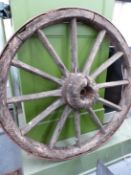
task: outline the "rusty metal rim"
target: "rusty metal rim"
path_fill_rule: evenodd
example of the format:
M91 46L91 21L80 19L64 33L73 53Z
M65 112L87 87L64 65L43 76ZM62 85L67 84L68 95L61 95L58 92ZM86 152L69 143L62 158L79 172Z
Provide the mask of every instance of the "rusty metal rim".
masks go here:
M113 135L113 134L119 127L125 118L131 104L130 99L131 99L130 94L131 89L129 85L124 89L121 102L123 110L121 112L117 112L114 116L112 122L106 126L106 134L102 134L100 131L91 139L91 141L81 146L81 148L76 147L56 149L50 149L45 145L32 140L21 135L20 131L12 120L11 115L8 110L6 104L6 83L7 79L8 71L10 67L11 61L20 47L26 39L32 35L37 30L42 27L45 27L52 24L60 22L67 19L72 19L70 18L75 17L84 22L93 26L99 30L104 28L108 32L108 36L110 36L117 45L119 50L121 50L124 52L125 66L126 71L129 78L131 74L130 69L131 65L131 61L129 60L130 54L128 47L125 41L119 32L110 22L100 15L96 13L87 10L75 8L69 8L65 9L59 9L39 16L29 22L16 33L7 44L0 58L0 85L1 83L0 90L0 121L4 129L14 141L18 144L25 150L38 156L49 159L56 160L63 160L71 158L87 152L91 151L100 146ZM18 47L11 48L15 45Z

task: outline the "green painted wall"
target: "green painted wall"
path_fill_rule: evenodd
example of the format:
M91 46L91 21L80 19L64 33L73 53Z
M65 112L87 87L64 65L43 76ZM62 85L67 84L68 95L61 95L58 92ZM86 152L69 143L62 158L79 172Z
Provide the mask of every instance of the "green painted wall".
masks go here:
M47 11L58 8L67 7L78 7L90 9L100 13L110 19L112 11L114 0L91 0L93 1L85 0L61 0L47 1L41 0L37 1L31 0L11 0L12 18L15 31L21 26L28 20L34 16ZM28 39L21 48L18 54L18 59L22 60L22 61L56 76L60 77L61 75L57 67L48 53L43 47L40 42L35 35ZM58 25L51 26L44 29L44 31L57 52L60 56L67 67L70 71L70 64L69 41L69 31L68 24L56 24ZM33 92L39 92L54 89L58 86L46 80L41 79L37 76L31 74L24 71L19 71L20 75L21 91L24 94L29 94ZM79 67L81 70L85 62L86 57L93 43L97 33L95 30L83 24L78 24L78 43ZM60 116L62 112L63 108L60 108L48 117L31 131L28 135L37 140L49 142L48 141L51 135L55 126L57 120ZM39 100L28 102L23 103L23 107L24 113L26 117L27 122L29 121L43 110L47 106L55 99L50 97L49 99ZM100 65L108 56L108 41L104 41L98 54L97 55L92 69L94 69ZM81 111L81 125L82 133L93 130L96 128L91 119L87 115L86 111ZM64 128L60 137L62 139L74 135L73 113L71 114ZM98 110L97 114L102 120L104 112L102 105L98 104L94 108ZM106 77L106 73L102 73L96 81L100 82L104 81ZM104 95L104 91L100 91L101 95Z

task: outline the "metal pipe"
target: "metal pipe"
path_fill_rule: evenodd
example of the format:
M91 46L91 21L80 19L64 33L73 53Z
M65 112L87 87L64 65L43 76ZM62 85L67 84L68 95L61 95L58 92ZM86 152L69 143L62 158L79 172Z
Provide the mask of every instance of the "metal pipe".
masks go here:
M22 175L22 166L21 151L19 147L11 140L3 130L0 124L0 174L18 175ZM6 43L6 38L4 22L2 17L0 17L0 53L1 53Z
M2 51L4 47L6 42L6 38L4 26L4 22L2 18L0 18L0 54L1 52Z

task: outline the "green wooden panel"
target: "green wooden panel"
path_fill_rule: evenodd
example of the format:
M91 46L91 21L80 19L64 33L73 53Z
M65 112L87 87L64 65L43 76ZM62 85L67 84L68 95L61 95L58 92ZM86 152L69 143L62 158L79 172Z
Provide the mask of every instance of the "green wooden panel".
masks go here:
M27 1L23 0L19 1L15 0L11 0L11 5L13 20L15 30L21 26L25 21L31 17L39 14L48 10L63 7L79 7L91 9L96 11L110 18L113 1L109 1L101 0L90 1L90 2L84 0L80 1L76 0L69 1L69 0L63 1L57 0L50 2L40 0L38 1L29 0ZM61 73L53 61L49 54L43 47L38 39L35 35L28 39L21 48L18 54L18 59L22 60L22 61L47 72L60 78ZM67 68L70 70L70 65L69 38L69 31L68 24L57 24L57 25L46 27L44 31L57 52L59 54ZM55 89L57 86L53 83L47 80L44 80L37 76L31 74L24 71L20 71L20 76L21 90L22 94L28 94L34 92L40 92ZM95 30L83 24L78 24L78 42L79 68L82 69L89 51L92 46L97 33ZM64 108L60 108L60 109L56 111L29 132L28 136L29 135L37 140L47 142L51 135L53 131L57 121L61 114ZM23 108L26 118L27 123L38 114L47 106L56 99L54 98L48 98L48 99L32 101L23 103ZM99 52L96 57L95 61L93 65L92 70L99 66L108 56L108 41L104 41ZM96 127L85 111L81 111L81 128L83 133L96 129ZM66 123L65 127L62 132L60 137L61 139L69 137L74 135L73 113L72 113ZM97 114L102 120L104 112L102 105L98 104L93 107L98 111ZM106 73L103 73L96 81L100 82L104 81L106 77ZM110 3L110 9L108 9L108 13L104 10ZM104 96L104 91L100 91L101 95Z
M10 0L11 7L12 11L12 16L15 30L17 29L21 26L28 20L35 16L40 14L41 13L49 11L55 9L69 7L76 7L88 9L99 13L106 17L106 18L111 19L114 2L114 0L90 0L92 1L86 0L55 0L51 1L43 0L21 0Z

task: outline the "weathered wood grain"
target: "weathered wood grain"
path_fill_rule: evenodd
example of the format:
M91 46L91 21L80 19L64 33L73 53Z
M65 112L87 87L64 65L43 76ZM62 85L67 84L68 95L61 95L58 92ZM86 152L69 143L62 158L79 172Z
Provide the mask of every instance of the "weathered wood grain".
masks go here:
M89 75L91 68L91 67L96 56L98 52L98 50L99 50L102 43L106 34L106 32L107 31L103 30L99 32L95 41L91 50L90 51L89 56L88 54L87 60L83 69L83 73Z
M45 119L48 115L58 108L64 104L64 101L61 99L60 99L56 101L49 106L42 112L33 119L28 123L27 123L25 127L21 129L22 134L25 135L27 133L40 122Z
M70 29L70 41L71 53L71 57L72 63L71 61L72 66L72 70L73 72L77 72L78 66L78 56L77 51L78 53L77 48L77 20L78 19L74 18L71 20Z
M20 68L28 72L32 73L41 77L45 79L50 80L60 85L63 83L57 78L51 75L50 75L47 73L36 68L34 68L34 67L22 62L22 61L14 59L13 59L11 63L11 65L16 67L19 68Z
M92 74L91 72L91 77L94 79L99 75L111 65L120 58L122 57L123 53L124 52L118 52L116 53L110 58L101 65L98 67L100 68L97 68Z
M113 103L103 98L99 97L98 100L100 102L107 106L112 107L110 108L114 109L118 111L121 111L122 109L120 106Z
M96 124L100 129L102 132L103 133L105 134L106 132L103 125L102 124L100 120L92 108L90 107L91 108L87 108L87 110L90 114L91 117Z
M53 58L58 67L65 76L67 76L68 72L67 68L66 68L58 54L57 54L55 50L44 33L43 31L39 29L37 32L38 37L39 39L47 50L48 50L49 53Z
M55 144L57 141L60 134L65 123L68 116L71 111L71 109L67 106L66 106L57 124L52 136L50 140L49 147L51 150L55 145Z
M74 117L75 129L76 133L76 137L77 141L76 140L76 144L79 148L81 146L80 135L81 137L81 132L80 119L80 114L77 110L77 112L75 112Z
M45 98L53 96L58 97L62 96L61 95L61 90L51 90L53 91L49 91L37 93L27 95L23 95L14 97L11 97L7 99L7 104L16 103L25 101L34 100Z
M101 88L105 88L118 86L127 85L129 84L129 81L127 80L121 80L119 81L114 81L110 82L100 83L96 84L95 87L96 88L100 89Z

